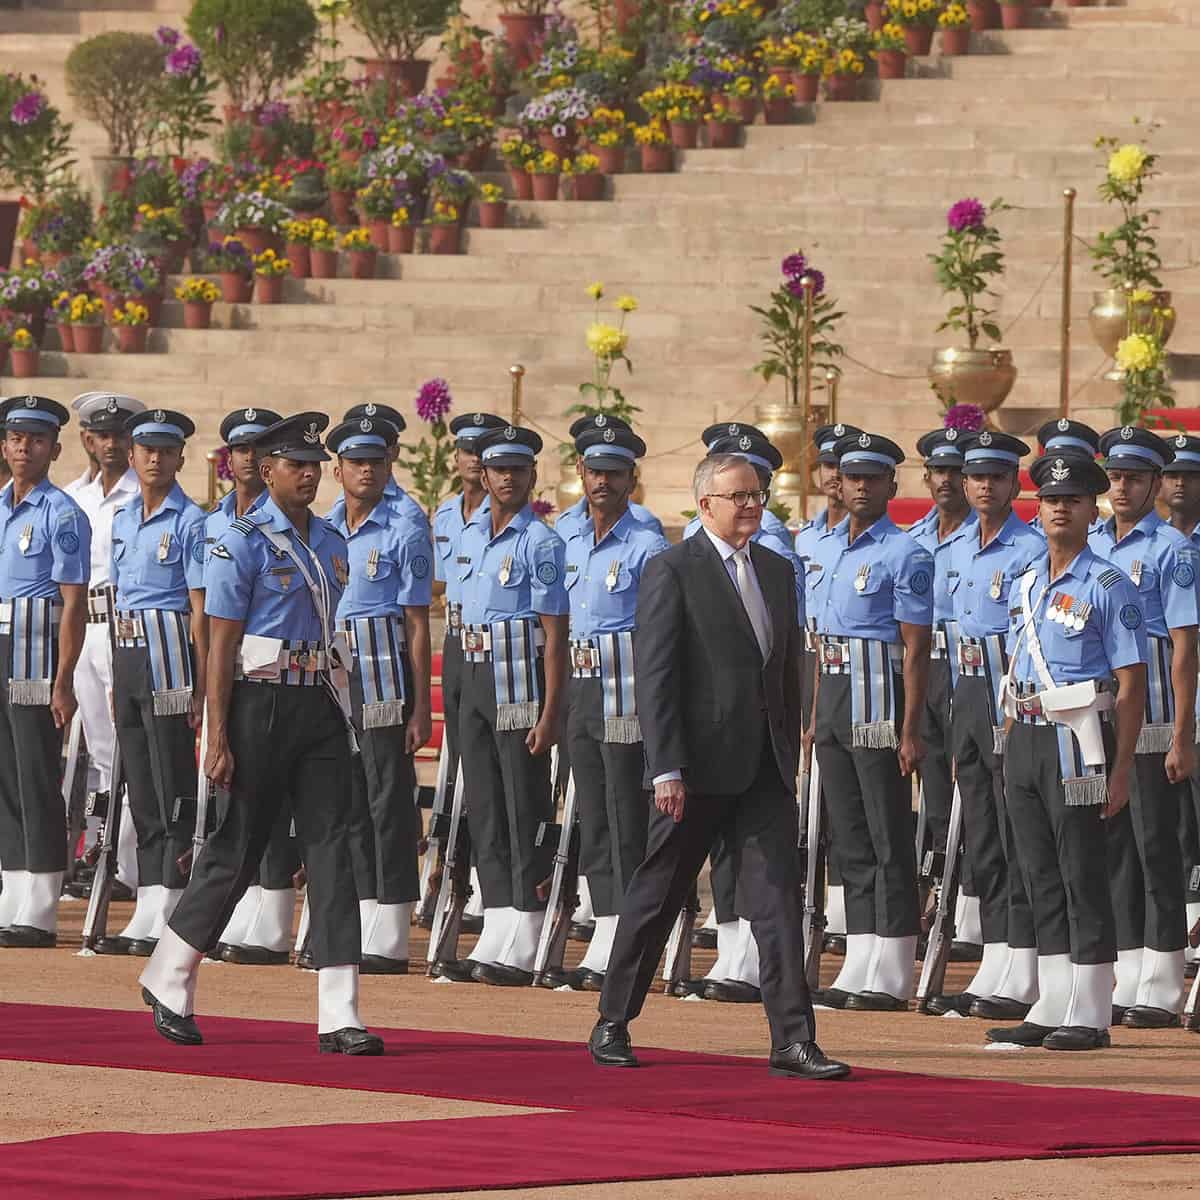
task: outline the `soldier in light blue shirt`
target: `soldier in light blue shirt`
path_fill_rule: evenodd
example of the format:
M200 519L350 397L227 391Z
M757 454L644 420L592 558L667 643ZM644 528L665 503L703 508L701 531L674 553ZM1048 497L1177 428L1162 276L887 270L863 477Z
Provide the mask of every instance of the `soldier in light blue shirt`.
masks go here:
M120 935L99 937L94 946L98 953L149 956L181 895L187 879L178 862L189 848L194 830L197 787L195 732L200 724L205 683L206 629L203 613L204 512L188 498L175 479L184 462L185 441L196 429L190 419L178 412L161 409L136 413L124 422L131 438L130 463L139 480L139 491L113 518L110 578L115 592L115 652L113 666L113 711L137 842L138 877L137 902L133 916Z
M1100 434L1087 424L1063 417L1045 423L1039 429L1037 435L1040 455L1052 454L1081 455L1094 459L1099 453ZM1030 523L1030 529L1044 537L1040 516L1035 516ZM1092 533L1099 527L1100 521L1098 516L1092 527Z
M1000 688L1008 728L1004 750L1005 793L1020 867L1034 916L1038 955L1038 999L1022 1023L988 1030L988 1040L1059 1050L1087 1050L1109 1045L1116 945L1104 826L1128 804L1135 749L1144 716L1147 649L1143 615L1135 589L1119 568L1097 556L1087 543L1088 529L1098 514L1096 497L1110 486L1103 470L1088 456L1049 453L1032 464L1048 549L1010 589L1009 671ZM1105 716L1115 708L1115 731Z
M417 846L421 831L415 803L416 776L413 756L431 737L429 606L432 598L433 548L428 529L414 524L384 498L390 451L399 433L386 419L364 417L342 423L328 434L327 446L337 457L335 475L345 492L336 527L348 543L349 581L337 607L337 621L350 640L353 657L351 696L362 752L355 764L355 805L363 835L356 864L363 950L360 973L407 974L410 921L419 890Z
M1135 758L1134 783L1128 808L1107 824L1107 833L1118 951L1113 1014L1133 1028L1163 1028L1176 1024L1183 1003L1184 959L1187 931L1182 851L1178 828L1179 811L1189 796L1189 780L1195 769L1195 701L1197 682L1197 633L1200 622L1200 554L1192 541L1161 518L1155 509L1164 470L1175 455L1171 444L1148 430L1128 426L1108 431L1101 438L1114 515L1089 537L1093 550L1119 567L1137 588L1148 644L1146 709Z
M67 832L60 780L63 734L77 708L72 679L83 644L90 565L90 525L80 507L48 479L49 466L60 453L60 431L70 418L67 410L53 400L31 395L11 397L0 405L5 455L13 476L0 492L0 666L5 674L0 690L0 861L4 888L0 895L0 947L47 948L56 945L57 907L66 865Z
M822 1002L839 1007L888 1011L906 1008L912 986L919 919L909 777L923 754L919 729L928 669L932 617L933 557L891 521L886 508L896 490L895 469L904 459L903 451L886 437L865 433L840 439L836 446L848 518L819 538L815 553L822 569L809 575L817 603L820 671L815 704L815 745L832 828L831 854L837 855L845 890L847 950L843 968Z

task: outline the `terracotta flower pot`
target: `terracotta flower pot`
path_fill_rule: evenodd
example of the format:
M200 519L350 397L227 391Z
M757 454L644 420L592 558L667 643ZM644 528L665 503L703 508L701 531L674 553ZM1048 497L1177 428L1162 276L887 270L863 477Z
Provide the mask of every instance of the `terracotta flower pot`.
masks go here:
M552 201L558 199L560 177L556 174L540 174L534 173L532 177L533 198L538 201Z
M565 137L558 137L548 131L543 130L538 133L538 142L542 149L554 152L560 159L573 156L578 140L578 133L571 129Z
M390 219L371 218L366 223L370 233L372 242L378 247L387 247L391 223Z
M706 127L709 148L722 149L736 148L738 144L739 125L733 122L713 120L707 120Z
M674 148L669 145L641 145L640 150L641 169L645 173L666 173L673 171L674 161Z
M878 78L890 80L904 79L906 75L907 57L906 51L894 50L879 50L878 55Z
M970 43L970 28L946 29L942 29L940 46L942 54L946 56L961 56L969 53Z
M86 354L97 354L101 352L103 343L103 326L99 324L80 324L72 325L75 353Z
M598 172L593 172L572 177L572 194L574 199L578 201L601 201L604 196L604 176Z
M431 225L429 232L429 252L435 254L460 254L461 228L456 224L449 225ZM557 175L551 178L558 179Z
M351 250L349 254L351 269L351 278L358 280L370 280L376 277L378 252L375 248Z
M389 253L396 254L410 254L414 252L415 244L415 227L411 224L401 226L389 226L387 233L387 248Z
M1001 5L1001 20L1002 28L1006 30L1013 30L1025 28L1028 18L1028 7L1026 3L1006 3Z
M151 327L158 327L161 323L161 312L164 299L164 294L160 291L157 292L146 293L140 297L140 301L148 310L148 320L147 324Z
M56 327L62 350L66 353L71 353L75 351L74 327L68 323L58 323Z
M680 120L669 122L670 135L672 146L681 149L696 149L698 144L699 121Z
M925 27L910 27L905 29L904 33L907 51L911 56L928 56L931 52L934 29Z
M626 150L624 146L616 146L598 147L593 145L590 150L597 158L599 162L599 170L605 174L624 174L625 168Z
M765 123L769 125L779 125L791 123L793 112L793 103L788 97L780 97L763 101L763 111Z
M201 203L203 218L206 224L210 224L214 222L222 205L220 201L206 200Z
M397 97L413 97L421 94L425 87L431 64L429 60L418 59L404 60L382 59L366 59L364 63L364 73L368 80L387 80L389 99L394 102Z
M260 229L240 228L235 231L235 235L251 254L257 255L269 248L275 250L277 254L282 253L283 241L282 236Z
M845 74L833 74L826 79L826 98L830 101L853 101L858 99L860 76Z
M117 342L119 351L123 353L142 353L146 351L150 329L149 325L131 326L122 325L116 327Z
M208 330L211 326L211 304L203 301L185 301L183 305L184 319L184 328L190 330Z
M9 373L16 378L30 378L36 376L38 372L40 351L36 348L20 350L15 348L10 348L10 368Z
M479 223L481 228L490 229L499 229L505 226L507 206L507 201L499 201L495 202L481 202L479 206Z
M870 0L865 6L864 15L869 28L873 32L877 32L882 29L884 22L884 3L880 0Z
M310 260L311 278L316 279L333 279L337 277L338 259L338 252L333 249L313 246L310 250Z
M354 224L354 192L349 190L330 190L329 195L331 212L334 224L340 226Z
M796 73L793 78L795 91L794 102L800 104L815 103L818 98L820 78L818 75ZM768 102L764 101L764 110Z
M535 59L534 43L543 35L546 24L546 15L533 15L521 13L501 13L499 17L504 36L512 52L517 70L522 70L529 66Z
M288 242L285 248L285 255L291 263L291 274L293 278L301 279L308 278L311 270L310 249L307 243Z
M254 290L254 301L259 304L277 304L282 303L284 276L265 276L259 275L255 277Z
M1000 27L1001 19L998 0L967 0L967 6L971 21L971 30L977 32L981 32Z
M533 193L532 176L523 170L510 169L509 174L514 193L514 197L519 200L533 200Z
M220 284L224 300L230 303L250 303L252 286L250 279L238 272L222 272L220 276Z
M752 126L757 115L758 107L758 98L753 96L733 97L729 99L729 106L743 124ZM809 78L808 76L796 76L797 96L799 93L799 84L801 80Z

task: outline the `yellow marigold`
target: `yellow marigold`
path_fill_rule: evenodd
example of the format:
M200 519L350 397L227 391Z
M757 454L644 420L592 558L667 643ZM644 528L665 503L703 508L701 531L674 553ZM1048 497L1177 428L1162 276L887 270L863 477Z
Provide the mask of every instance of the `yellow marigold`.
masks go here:
M1115 359L1117 366L1123 371L1144 371L1152 369L1159 364L1160 350L1155 340L1145 334L1134 333L1121 340L1117 348Z
M593 300L597 301L602 298L604 291L604 286L602 282L594 282L588 286L587 291Z
M615 307L620 311L624 313L631 313L637 309L638 304L635 298L629 295L622 295L615 301Z
M1148 156L1142 148L1135 144L1126 144L1113 152L1108 161L1108 176L1119 183L1132 183L1138 180L1143 173Z
M612 358L622 354L627 344L628 335L613 325L601 322L594 322L588 326L586 333L586 344L596 358Z

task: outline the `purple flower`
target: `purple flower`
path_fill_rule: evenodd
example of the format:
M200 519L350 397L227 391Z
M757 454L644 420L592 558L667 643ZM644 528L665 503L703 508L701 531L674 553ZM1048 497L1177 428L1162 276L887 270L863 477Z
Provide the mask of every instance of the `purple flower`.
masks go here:
M290 114L290 109L288 103L281 101L270 101L263 105L260 110L258 120L259 125L263 127L271 127L282 123L287 120Z
M534 515L538 518L544 520L548 515L554 511L554 506L550 501L539 498L531 501L531 507Z
M790 279L799 279L805 272L807 264L803 253L797 252L786 257L781 264L782 275Z
M565 138L567 135L567 129L565 125L560 122L553 126L551 132L555 138Z
M35 121L41 114L45 106L45 98L38 92L32 91L27 93L15 102L10 113L10 117L13 123L18 126L26 126Z
M198 50L190 44L185 43L174 49L167 55L164 68L165 73L173 77L186 77L195 73L201 65L201 56Z
M415 408L421 419L431 424L441 421L451 408L452 398L448 384L444 378L436 377L427 381L421 386L415 401Z
M982 429L985 423L985 412L976 405L963 403L954 405L948 409L944 416L944 427L956 429L963 432L977 432Z
M968 198L959 201L952 206L948 212L947 220L950 230L956 233L961 233L980 228L984 225L987 214L986 208L978 199Z
M231 467L230 449L227 445L216 450L216 473L219 480L233 483L233 475Z
M180 35L177 29L164 25L160 25L156 30L154 36L159 45L166 49L173 49L178 43Z
M807 268L802 276L788 278L785 284L786 289L794 296L802 299L804 295L804 288L802 280L805 276L812 280L814 297L822 295L825 285L825 277L818 269Z

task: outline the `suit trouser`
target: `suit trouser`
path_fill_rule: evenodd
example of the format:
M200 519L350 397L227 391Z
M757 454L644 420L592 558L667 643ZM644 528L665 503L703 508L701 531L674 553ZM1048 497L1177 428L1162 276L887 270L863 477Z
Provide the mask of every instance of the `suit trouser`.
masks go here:
M212 949L254 875L281 808L290 798L307 881L311 920L310 946L316 968L357 963L361 954L359 914L346 829L350 805L350 750L342 715L324 686L303 687L241 681L234 683L228 718L229 742L236 766L231 791L217 793L217 824L193 866L191 879L168 925L197 951Z
M567 736L580 818L580 871L586 878L595 916L618 915L630 879L645 856L651 798L644 787L645 750L641 742L629 744L605 742L601 679L570 679L568 686Z
M109 630L107 624L88 624L85 628L84 644L74 673L74 684L89 761L88 788L92 791L107 791L110 783L115 742L115 731L110 703L112 683Z
M1103 805L1067 806L1061 774L1056 727L1016 722L1008 734L1003 758L1007 801L1015 836L1017 857L1034 918L1039 956L1069 955L1076 964L1112 963L1116 956L1114 917L1106 862ZM1106 726L1105 739L1111 754L1111 730Z
M160 885L173 890L184 888L186 880L176 861L191 845L194 831L197 784L196 741L186 715L160 716L154 714L149 652L143 647L117 647L114 660L113 687L116 731L119 738L132 818L137 835L138 882L140 887Z
M760 767L752 785L740 795L708 795L689 791L680 823L654 808L651 814L646 858L635 873L627 891L601 995L600 1012L607 1020L632 1021L640 1012L675 919L718 832L724 832L738 859L737 911L749 922L759 950L761 989L774 1048L815 1038L815 1021L805 976L796 797L781 779L769 738L759 754Z
M463 662L459 720L459 746L464 777L464 793L483 900L485 908L512 907L525 913L543 910L546 903L537 896L537 885L549 875L553 846L537 847L536 840L541 822L553 820L549 754L533 757L526 748L527 729L500 731L496 729L497 711L493 662ZM539 689L544 696L543 665L539 657L537 666Z
M951 708L951 674L949 660L944 657L931 659L926 696L922 712L921 735L927 751L920 765L920 777L923 790L928 832L934 851L943 853L946 845L953 794Z
M980 902L980 918L984 943L1005 942L1014 947L1027 949L1036 946L1033 916L1015 857L1012 823L1005 798L1003 759L994 752L994 732L989 684L985 678L962 675L955 690L953 710L953 746L958 785L962 799L964 847Z
M1179 838L1182 849L1183 866L1186 901L1191 904L1200 902L1200 774L1193 774L1188 781L1188 786L1180 791Z
M0 862L6 871L65 872L67 859L67 832L65 810L61 792L61 765L63 730L56 729L49 705L14 705L9 702L8 679L0 679ZM0 662L11 662L11 636L0 634Z
M1187 929L1182 848L1179 840L1178 813L1191 788L1189 782L1171 784L1165 774L1165 754L1136 754L1129 803L1121 813L1106 823L1106 845L1118 950L1146 947L1161 952L1182 951L1187 941Z
M362 880L358 863L355 870L360 899L375 899L384 904L408 903L420 898L417 852L421 821L415 803L416 774L412 756L406 752L407 719L410 714L406 704L403 719L399 725L360 730L359 736L361 751L353 763L355 828L365 871ZM361 680L356 669L351 675L351 697L356 725L361 729L363 700ZM403 663L407 694L412 695L412 674L407 655Z
M815 746L828 805L831 831L831 855L838 859L844 889L847 933L896 937L916 936L920 932L910 782L900 774L897 750L854 747L852 743L851 697L852 678L847 675L822 675L818 697ZM897 706L896 725L902 722L903 700L896 676Z

